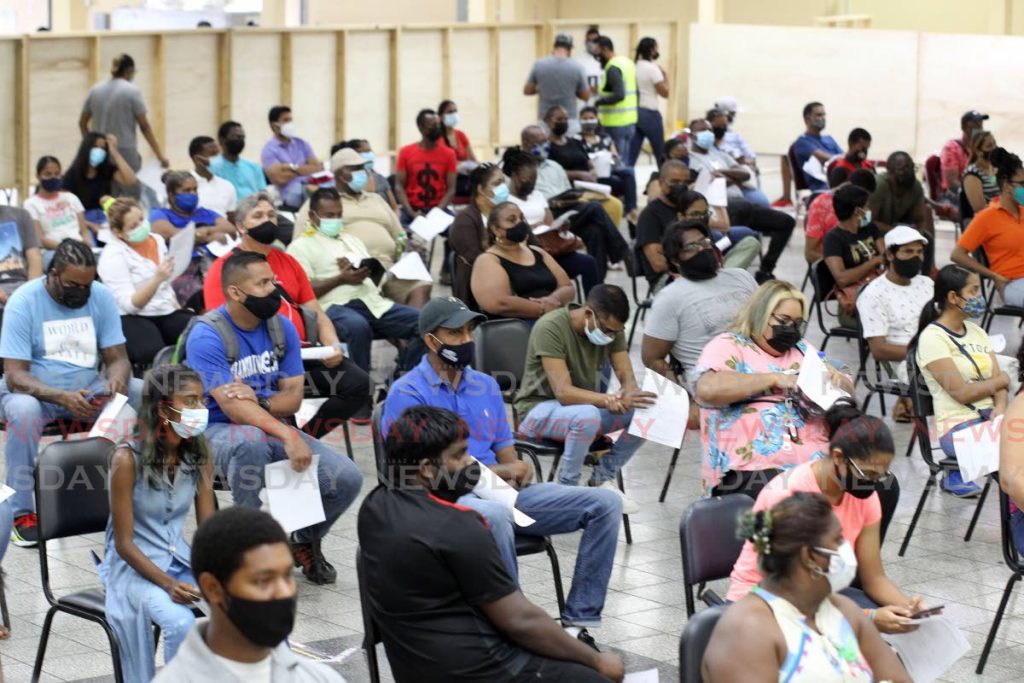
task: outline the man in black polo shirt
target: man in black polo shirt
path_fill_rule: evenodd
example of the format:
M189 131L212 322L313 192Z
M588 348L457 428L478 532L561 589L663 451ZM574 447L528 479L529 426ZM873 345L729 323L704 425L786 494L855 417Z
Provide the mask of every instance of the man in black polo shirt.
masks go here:
M365 500L358 516L358 533L367 590L364 598L380 629L391 668L398 682L428 683L453 681L478 682L576 681L584 683L623 679L623 663L617 655L597 652L566 633L553 618L527 600L506 572L491 533L478 513L451 502L472 489L480 477L479 464L467 455L468 425L453 412L428 406L413 406L390 425L384 446L389 484L378 486Z

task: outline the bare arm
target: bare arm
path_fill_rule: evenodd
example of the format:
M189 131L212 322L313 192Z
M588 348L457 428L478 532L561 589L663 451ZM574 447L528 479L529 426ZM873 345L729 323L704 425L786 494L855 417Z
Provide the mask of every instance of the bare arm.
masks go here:
M549 309L544 303L517 296L513 293L507 274L493 254L483 253L475 261L472 268L470 285L473 295L481 309L493 315L533 319L542 315Z
M299 175L310 175L324 170L323 164L314 154L308 158L304 164L298 166L297 170Z
M878 361L893 361L898 362L906 359L907 353L907 345L892 344L886 341L886 337L873 337L866 339L873 358Z
M576 93L577 98L584 101L588 101L592 94L591 90L588 88L580 88Z
M823 164L828 161L832 158L833 154L824 150L820 149L815 149L812 153L812 157L819 159Z
M292 169L289 164L283 163L275 163L263 168L270 183L277 186L283 186L299 175L297 171Z
M3 363L5 379L10 390L14 392L27 394L39 400L39 401L63 405L65 391L50 386L30 373L30 361L14 359L4 359Z
M864 528L858 536L855 546L855 550L858 563L858 574L862 582L865 593L880 605L893 605L904 606L911 603L912 599L901 591L885 574L880 553L880 524L876 523Z
M935 379L953 399L964 405L988 398L994 398L997 392L1006 390L1009 384L1009 379L1007 375L1000 371L997 364L993 366L994 373L992 378L976 381L965 381L951 358L941 358L931 362L925 366Z
M1020 394L1009 406L1001 426L1000 445L999 483L1001 488L1018 507L1024 508L1024 449L1020 446L1024 438L1024 394Z
M642 248L643 253L651 269L657 273L663 273L668 272L668 264L663 254L662 244L656 242L645 244Z
M157 158L166 169L169 165L168 160L163 156L159 144L153 131L147 116L145 113L140 113L136 117L140 130Z
M456 188L457 172L450 172L446 174L446 190L437 207L444 210L453 200Z
M942 174L946 185L950 191L956 191L961 185L958 169L954 168L947 168L942 170Z
M674 342L670 340L663 340L650 336L645 333L642 340L641 357L644 366L664 377L676 382L679 381L666 358L670 353Z
M255 426L270 436L284 441L291 440L296 434L289 426L280 421L277 417L293 415L301 403L304 377L300 376L279 381L279 391L270 397L271 411L266 411L254 401L243 397L234 397L231 391L233 384L226 384L211 391L212 396L226 416L235 424Z
M610 359L613 371L618 379L623 393L628 393L638 388L630 359L627 351L619 351L611 354Z
M79 126L80 132L83 138L89 133L89 126L91 119L91 115L84 111L80 115L78 124Z
M870 667L876 680L898 683L913 683L898 657L892 649L880 636L878 631L859 607L845 596L834 595L829 597L844 615L857 635L860 651Z
M92 244L89 230L84 216L84 212L77 212L76 217L79 227L80 237L81 241L87 244Z
M724 207L711 207L712 214L708 224L710 228L724 232L728 231L730 229L731 225L727 212Z
M716 407L724 407L745 399L768 394L779 388L783 376L775 373L762 373L752 374L721 370L705 372L699 379L695 388L697 401L702 405ZM795 375L790 383L795 386Z
M921 231L930 237L934 235L934 218L933 211L927 206L926 202L922 201L914 206L912 210L912 221L917 229Z
M419 212L412 208L406 192L407 173L404 171L397 171L396 174L395 190L397 197L402 209L411 217L419 216Z
M33 220L34 227L41 246L46 249L53 250L58 246L59 242L60 241L46 236L40 221L36 220Z
M805 237L804 255L808 264L812 264L822 259L823 255L822 242L822 238Z
M127 187L137 185L137 177L132 169L118 151L116 146L108 145L108 152L109 156L116 168L113 178L117 184ZM112 137L113 136L108 136L108 140Z
M779 678L778 672L783 660L784 645L781 630L766 606L762 609L747 601L739 601L722 615L707 646L702 664L702 678L709 683L776 683Z
M27 275L29 280L37 279L42 275L43 267L43 263L41 250L37 247L33 247L26 250L25 255L27 263Z
M167 219L158 219L150 223L151 231L161 236L166 240L170 240L179 231Z
M970 174L963 177L963 190L967 199L976 214L987 206L982 188L981 180L977 175Z
M965 248L958 244L953 247L951 254L951 260L955 263L984 277L992 280L998 283L1001 281L1005 284L1008 280L991 269L986 267L980 262L972 257Z
M864 278L876 271L883 261L882 256L876 256L863 263L847 269L844 265L842 257L838 256L826 256L825 261L836 282L839 287L844 287L858 283Z
M101 349L100 353L108 382L108 388L111 393L119 393L127 395L128 391L128 383L132 372L132 368L126 350L126 345L121 344Z
M545 251L537 249L546 266L555 277L557 285L556 290L545 298L560 307L570 303L575 297L576 292L575 286L566 273L553 257Z
M528 82L524 84L523 94L527 96L532 96L538 94L538 89L536 83ZM585 97L580 99L586 99Z

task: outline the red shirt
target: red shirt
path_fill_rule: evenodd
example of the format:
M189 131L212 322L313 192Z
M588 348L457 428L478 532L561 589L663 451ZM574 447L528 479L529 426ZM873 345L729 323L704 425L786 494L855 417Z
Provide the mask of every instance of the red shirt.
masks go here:
M445 144L454 151L458 162L466 161L468 157L469 140L465 133L457 129L453 129L453 133L456 141L456 145L453 149L449 144L446 138L442 138Z
M945 177L945 171L949 169L955 169L957 173L957 177L962 177L968 163L968 153L961 139L953 139L948 141L941 150L940 155L940 165L942 172L942 185L943 189L948 189Z
M438 205L447 190L447 174L456 172L457 164L456 153L444 144L437 144L433 149L427 150L422 148L418 142L402 147L399 152L396 165L396 172L404 172L406 176L405 192L411 207L418 210L428 210Z
M838 167L846 169L850 174L859 169L874 170L874 162L866 159L860 161L856 164L851 163L845 156L835 161L832 168Z
M316 298L307 275L297 260L279 249L272 248L267 255L268 262L275 276L276 281L292 301L291 304L284 296L278 313L286 317L294 324L300 339L305 340L306 334L302 316L296 306L308 303ZM221 285L221 277L223 262L233 251L215 260L206 275L204 282L204 302L207 309L211 310L225 304L225 298Z
M818 239L823 239L825 234L839 223L832 204L833 194L830 190L821 193L814 198L808 209L806 223L806 236Z

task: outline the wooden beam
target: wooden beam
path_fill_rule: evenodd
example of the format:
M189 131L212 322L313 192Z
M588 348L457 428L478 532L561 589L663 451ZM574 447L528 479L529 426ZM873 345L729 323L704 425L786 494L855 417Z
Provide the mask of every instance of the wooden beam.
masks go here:
M280 35L281 69L281 76L280 101L287 106L290 106L292 102L292 46L291 33L288 31L282 31Z
M489 135L489 145L492 152L497 148L500 135L500 112L501 108L499 74L499 52L500 36L498 27L489 28L490 89L489 98L491 103L490 110Z
M167 88L166 71L166 54L165 35L158 32L155 36L153 75L153 86L154 100L150 109L152 116L151 124L156 138L165 157L169 159L173 156L166 146L166 119L167 101L166 92Z
M669 94L667 101L667 114L665 122L666 137L675 131L675 123L679 118L678 108L680 87L678 75L679 71L679 51L681 22L671 22L670 39L668 54L669 60L668 68Z
M390 150L396 153L400 146L398 123L400 113L399 108L401 100L400 96L401 88L399 63L400 51L401 28L397 27L391 30L389 42L390 76L389 103L389 133L388 138Z
M30 93L30 44L28 36L23 36L20 41L19 48L16 53L17 57L16 86L18 109L16 113L16 175L19 199L22 203L28 196L30 180L30 105L29 101Z
M451 62L451 54L452 28L449 26L442 31L442 100L451 99L451 83L452 79Z
M219 124L232 119L231 105L232 95L232 74L231 70L233 45L233 30L226 30L219 35L218 48L218 88L217 92Z
M336 33L336 90L335 113L335 131L334 140L348 139L346 128L346 99L345 95L346 79L346 51L347 31L341 30Z
M98 82L102 79L102 70L103 66L101 62L102 56L101 43L102 39L100 34L96 34L91 38L89 48L89 70L91 82L94 84Z
M635 54L636 47L639 41L639 24L636 22L631 22L628 27L628 45L626 50L620 50L620 54L633 58Z

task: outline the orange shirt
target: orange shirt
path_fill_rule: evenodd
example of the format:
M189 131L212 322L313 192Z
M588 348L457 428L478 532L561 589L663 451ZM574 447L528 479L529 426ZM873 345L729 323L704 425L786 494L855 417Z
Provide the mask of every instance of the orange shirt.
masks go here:
M150 239L146 239L140 243L133 243L125 240L125 244L135 251L141 256L153 262L158 266L160 265L158 246L155 240Z
M1000 275L1010 279L1024 278L1024 236L1024 210L1019 218L1015 218L996 199L987 207L976 214L958 241L958 245L973 253L979 246L984 248L991 269Z

